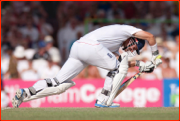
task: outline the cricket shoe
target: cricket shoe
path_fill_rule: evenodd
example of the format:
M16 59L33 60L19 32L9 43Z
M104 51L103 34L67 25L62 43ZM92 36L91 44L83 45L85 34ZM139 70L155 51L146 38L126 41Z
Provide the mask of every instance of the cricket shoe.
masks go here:
M24 90L25 89L18 89L16 92L15 96L12 100L12 104L14 108L18 108L23 101L24 97L25 99L26 94Z
M105 104L97 100L96 99L95 107L100 108L115 108L120 107L120 104L115 103L111 102L113 103L109 106L108 106Z

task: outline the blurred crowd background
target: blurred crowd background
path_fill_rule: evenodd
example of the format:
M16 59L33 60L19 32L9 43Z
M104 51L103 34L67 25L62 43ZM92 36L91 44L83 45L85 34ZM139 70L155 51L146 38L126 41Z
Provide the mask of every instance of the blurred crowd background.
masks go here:
M108 1L104 2L92 1L53 1L49 2L27 1L3 1L1 4L1 76L3 80L16 79L28 80L28 81L41 79L49 77L54 77L58 72L68 57L70 49L74 41L78 40L82 36L87 33L102 26L113 24L128 24L140 28L153 34L156 38L156 39L160 53L163 57L163 63L150 74L143 74L140 78L147 80L159 79L160 80L164 78L179 78L179 5L178 1L145 1L147 2L139 1L138 2L132 1ZM108 71L93 66L89 66L83 70L75 79L79 78L84 79L106 78L105 77ZM151 59L151 53L150 48L147 43L145 47L141 53L141 55L130 59L136 59L146 61ZM131 76L138 72L138 68L130 68L127 77Z

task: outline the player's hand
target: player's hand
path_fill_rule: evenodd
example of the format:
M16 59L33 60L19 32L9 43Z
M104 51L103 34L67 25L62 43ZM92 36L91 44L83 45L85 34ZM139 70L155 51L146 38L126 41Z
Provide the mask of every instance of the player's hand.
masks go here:
M155 66L155 68L161 64L162 63L161 56L162 55L157 54L159 55L153 55L151 60Z
M145 63L142 61L140 61L139 64L139 70L140 72L149 73L153 72L154 68L155 68L155 66L152 61L148 61Z

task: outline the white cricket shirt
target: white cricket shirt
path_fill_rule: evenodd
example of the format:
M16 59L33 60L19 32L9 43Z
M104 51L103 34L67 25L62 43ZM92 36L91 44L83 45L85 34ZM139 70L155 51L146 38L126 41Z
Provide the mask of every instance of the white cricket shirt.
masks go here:
M94 45L100 43L112 52L117 52L124 41L128 39L128 38L133 36L133 34L139 31L143 31L141 29L128 25L124 25L116 24L114 25L110 25L102 27L91 32L80 38L79 42L83 42L85 43Z

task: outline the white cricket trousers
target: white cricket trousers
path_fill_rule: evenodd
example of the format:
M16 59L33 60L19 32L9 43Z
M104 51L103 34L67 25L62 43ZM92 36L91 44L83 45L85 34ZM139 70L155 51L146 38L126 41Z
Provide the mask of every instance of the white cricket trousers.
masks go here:
M58 73L56 77L60 83L64 82L64 81L73 79L76 76L88 65L91 65L103 68L107 70L113 70L118 68L118 61L113 53L111 52L101 44L99 43L93 44L85 43L87 42L76 41L73 45L71 49L70 54L68 59L65 63L61 69Z

